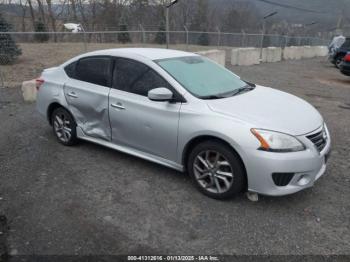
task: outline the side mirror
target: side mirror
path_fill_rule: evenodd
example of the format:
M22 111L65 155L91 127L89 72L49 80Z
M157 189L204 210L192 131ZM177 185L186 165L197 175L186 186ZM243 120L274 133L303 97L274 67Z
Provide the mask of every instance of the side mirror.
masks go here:
M148 94L148 98L153 101L158 101L160 102L165 101L169 101L173 99L173 94L169 89L162 87L158 88L156 88L149 91Z

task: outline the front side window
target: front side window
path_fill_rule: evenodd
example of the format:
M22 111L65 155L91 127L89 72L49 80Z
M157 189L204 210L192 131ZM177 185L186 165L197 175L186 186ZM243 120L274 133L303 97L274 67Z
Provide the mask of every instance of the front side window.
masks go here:
M75 69L75 73L74 78L83 81L98 85L109 87L110 86L111 70L112 60L107 57L89 57L87 58L83 58L78 61Z
M186 57L179 57L154 61L165 70L186 89L195 96L200 98L217 97L223 98L231 95L238 90L247 86L247 83L242 80L230 71L220 66L206 58L198 56L190 56Z
M147 96L149 91L154 88L165 87L169 88L169 84L151 68L139 62L128 59L119 58L116 60L115 67L114 78L113 83L115 88L121 90L132 93L144 96Z

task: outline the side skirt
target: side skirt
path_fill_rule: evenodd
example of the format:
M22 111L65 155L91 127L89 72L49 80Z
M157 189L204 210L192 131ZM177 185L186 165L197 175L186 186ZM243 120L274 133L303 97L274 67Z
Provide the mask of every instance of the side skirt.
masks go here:
M181 172L185 172L183 166L177 163L157 156L147 153L128 147L114 144L108 141L88 136L85 135L81 129L81 128L77 127L77 137L80 139L87 141L107 147L118 151L138 157L167 167L177 170Z

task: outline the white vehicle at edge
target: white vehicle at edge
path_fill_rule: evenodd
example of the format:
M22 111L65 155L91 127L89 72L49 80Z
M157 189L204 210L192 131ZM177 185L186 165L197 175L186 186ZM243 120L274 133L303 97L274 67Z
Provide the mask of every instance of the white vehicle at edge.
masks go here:
M46 69L37 81L38 85L37 110L48 119L59 142L65 145L72 145L79 139L90 141L182 171L187 171L197 188L208 196L219 199L227 198L242 191L246 191L275 196L290 194L312 186L316 180L324 174L331 143L329 132L322 117L315 108L303 100L287 93L270 88L252 84L244 81L230 71L208 59L192 53L162 49L127 48L96 51L78 56L55 68Z

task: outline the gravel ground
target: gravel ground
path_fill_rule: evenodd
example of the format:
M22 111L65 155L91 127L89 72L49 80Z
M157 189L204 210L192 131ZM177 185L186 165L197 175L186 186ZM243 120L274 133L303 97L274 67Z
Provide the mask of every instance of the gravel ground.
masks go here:
M248 67L233 67L232 69L246 80L281 89L302 97L319 109L328 124L333 140L333 151L326 174L310 189L290 196L280 197L261 197L259 202L249 202L243 194L229 201L216 201L203 196L194 189L186 175L149 162L92 144L83 142L74 147L64 147L57 143L47 123L36 114L35 105L22 102L19 88L0 89L0 214L6 215L8 221L7 248L10 254L171 254L350 254L350 163L350 78L343 76L323 59L281 62Z

